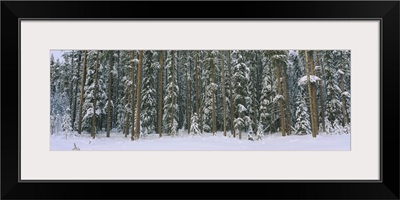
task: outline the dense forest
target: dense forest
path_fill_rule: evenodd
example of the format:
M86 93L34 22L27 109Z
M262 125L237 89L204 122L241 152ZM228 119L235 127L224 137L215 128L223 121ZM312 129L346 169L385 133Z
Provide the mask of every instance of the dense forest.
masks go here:
M51 53L50 64L50 106L51 134L63 133L88 134L94 139L99 132L103 132L110 138L110 132L117 132L132 140L142 139L151 134L175 136L179 133L198 135L205 133L219 134L240 139L259 140L265 135L279 132L284 136L294 134L315 137L322 132L329 134L350 134L351 111L350 106L350 50L161 50L64 50L61 59L55 59Z

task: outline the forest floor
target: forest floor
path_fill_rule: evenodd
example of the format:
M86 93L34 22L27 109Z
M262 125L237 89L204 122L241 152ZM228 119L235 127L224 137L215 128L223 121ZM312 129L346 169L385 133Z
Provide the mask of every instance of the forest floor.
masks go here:
M92 139L89 134L76 135L71 135L66 138L66 134L55 134L50 136L50 150L55 150L68 151L73 150L75 144L82 151L94 151L115 150L119 151L134 150L153 150L157 151L162 150L208 150L212 151L219 150L240 150L238 151L247 150L261 151L265 150L294 151L298 150L303 151L324 150L343 151L350 150L350 134L334 135L328 135L321 132L315 139L310 135L291 135L284 137L279 133L265 135L262 140L254 141L248 140L246 134L244 134L241 141L237 138L223 136L223 132L219 132L214 136L210 133L203 134L202 136L189 136L186 131L181 131L177 136L173 137L164 135L160 139L158 134L150 134L145 138L139 140L131 141L130 136L126 139L123 134L119 132L111 132L110 138L107 138L104 131L96 135L96 139Z

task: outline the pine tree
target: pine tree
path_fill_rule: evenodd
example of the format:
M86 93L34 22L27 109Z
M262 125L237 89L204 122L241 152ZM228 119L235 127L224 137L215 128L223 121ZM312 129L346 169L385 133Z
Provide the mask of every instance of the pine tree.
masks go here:
M261 93L260 102L259 113L260 111L260 123L261 123L268 128L270 133L272 133L273 128L273 122L274 124L273 117L274 113L273 112L274 103L273 98L276 94L277 89L275 88L274 81L275 77L273 73L271 73L271 69L272 67L271 63L268 58L267 60L266 57L268 55L265 55L263 61L262 59L263 71L263 76Z
M140 118L143 129L143 135L145 136L150 133L154 132L154 124L156 112L156 97L155 99L156 91L154 88L155 78L155 71L159 68L159 64L157 60L158 56L158 53L154 51L146 51L145 54L143 74L143 84L142 88L143 94L142 94Z
M339 99L340 93L340 89L338 85L337 78L337 71L336 66L337 62L336 53L335 51L326 51L325 54L325 59L324 57L326 64L325 72L326 96L326 116L327 120L325 120L326 128L327 131L330 132L329 130L333 130L335 122L336 118L337 119L341 120L341 116L339 115L341 107L341 103ZM326 122L329 121L329 123Z
M107 118L106 137L110 137L111 121L111 108L113 108L112 93L112 82L114 71L114 60L115 54L114 56L114 51L110 51L109 54L109 70L108 87L108 91L107 102L105 106L105 107L107 110Z
M136 132L135 136L138 140L141 134L141 126L139 118L140 116L140 109L141 91L142 72L143 56L143 50L140 50L139 53L139 61L137 71L137 90L136 99L137 97L136 104L136 114L133 116L135 116L136 124L135 122ZM133 131L134 129L132 127L132 135L133 135ZM133 136L131 137L133 138ZM133 127L133 124L132 125Z
M296 134L301 134L299 135L307 134L311 134L310 122L309 120L310 116L309 116L305 98L304 98L302 90L298 90L298 93L296 97L296 110L295 119L296 117L295 130Z
M171 50L172 51L167 51L166 68L168 71L167 82L168 82L166 91L166 95L164 99L164 115L163 119L165 123L165 126L167 130L169 135L174 136L178 133L176 133L177 125L177 112L176 114L177 106L176 101L177 93L179 89L177 85L176 86L175 74L174 72L176 68L175 67L175 52Z
M239 131L238 132L239 139L242 139L242 132L243 128L247 125L245 123L248 118L248 112L246 100L248 96L248 87L247 89L248 79L249 69L244 62L244 59L240 51L233 51L233 53L234 73L233 77L234 87L233 94L234 92L234 101L236 109L236 117L234 121L235 125L235 129Z
M215 63L214 59L216 52L214 51L209 51L208 50L206 59L204 61L203 77L205 84L204 105L203 109L204 115L203 119L204 123L204 131L208 132L212 132L214 136L216 130L215 107L215 91L217 87L217 86L214 81L215 67Z
M71 119L70 110L71 109L67 108L63 116L62 123L62 129L67 138L69 134L73 131L72 127L72 123Z
M272 64L275 65L276 69L276 73L278 89L278 93L277 96L275 96L274 100L279 102L279 109L281 125L282 136L286 136L285 127L284 107L284 98L282 94L281 77L281 67L284 65L286 65L286 52L282 51L274 51L273 53L272 51L271 60Z
M93 111L91 119L91 136L94 140L95 136L96 131L97 133L96 124L96 115L98 115L101 113L97 112L96 102L97 100L98 81L98 77L99 65L100 65L99 60L99 52L96 52L96 62L94 72L94 82L93 89L94 87L92 109Z
M191 123L190 132L191 135L199 135L200 133L198 122L199 119L198 118L197 113L194 113L191 119Z

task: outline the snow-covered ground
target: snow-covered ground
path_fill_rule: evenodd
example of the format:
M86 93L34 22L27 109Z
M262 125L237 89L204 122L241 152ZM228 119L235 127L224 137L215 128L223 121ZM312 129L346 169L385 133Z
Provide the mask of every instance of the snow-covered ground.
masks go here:
M147 138L134 141L131 141L129 135L126 139L122 133L112 132L110 138L107 138L104 132L96 135L96 139L91 139L90 134L83 134L80 136L70 136L66 139L64 134L50 135L50 149L55 150L68 151L73 150L75 144L81 151L106 150L117 150L121 151L132 150L223 150L254 150L258 151L267 150L286 150L290 151L297 150L303 151L314 150L335 150L346 151L350 150L350 134L334 135L327 135L321 132L316 138L312 138L311 135L293 135L282 137L280 133L269 135L265 135L262 140L256 141L247 140L247 135L244 134L242 140L230 137L224 137L222 132L218 132L215 137L211 134L204 134L201 136L191 136L184 132L180 132L178 136L173 137L164 135L161 139L157 134L150 134Z

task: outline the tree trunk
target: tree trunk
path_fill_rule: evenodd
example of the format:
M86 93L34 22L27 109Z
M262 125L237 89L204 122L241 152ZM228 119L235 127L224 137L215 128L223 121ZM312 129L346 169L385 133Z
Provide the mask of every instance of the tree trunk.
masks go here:
M188 134L190 133L190 118L189 101L189 97L190 99L189 92L189 85L188 78L189 66L191 65L187 65L186 68L185 75L186 89L185 87L186 99L186 118Z
M136 123L136 139L139 139L140 135L139 136L140 130L140 113L141 87L141 80L142 62L143 50L140 50L139 53L139 59L137 75L137 92L136 99L137 97L136 104L136 117L135 115Z
M129 133L129 115L130 113L126 110L125 113L125 121L124 130L125 136L126 138ZM131 100L131 95L129 94L129 90L127 86L125 93L126 95L125 101L125 105L127 105ZM126 109L128 108L124 108Z
M318 114L317 116L318 110L317 106L316 89L316 84L318 83L314 82L316 83L311 83L312 100L314 115L314 128L316 132L317 135L318 133L319 125ZM314 56L313 52L311 52L310 63L310 74L314 76L315 75L314 64Z
M80 96L80 107L79 114L78 129L78 133L81 134L82 126L82 115L83 97L84 89L86 78L86 56L87 52L85 49L84 54L84 56L82 72L81 91Z
M109 72L108 89L108 94L107 111L107 125L106 129L107 129L106 137L110 137L111 119L111 101L112 93L111 95L112 89L111 91L112 83L112 79L113 75L112 70L113 72L114 58L114 52L112 51L111 53L109 67Z
M311 86L310 79L310 74L308 66L308 53L309 52L305 51L305 66L307 77L307 84L309 96L310 111L311 117L311 121L312 137L316 138L316 129L314 128L315 126L315 120L313 107L313 102Z
M223 126L224 136L226 136L226 96L225 98L226 93L225 88L225 80L224 63L224 56L221 52L221 74L222 78L221 82L222 88L222 93L223 109Z
M131 82L132 82L131 87L132 87L131 90L131 114L132 112L131 121L131 140L134 140L135 138L135 121L134 121L137 116L135 116L135 106L134 102L135 92L135 87L134 82L135 84L134 75L134 66L136 65L132 61ZM134 62L135 56L135 51L132 51L131 57ZM136 87L138 87L137 85Z
M75 127L76 114L76 110L77 106L76 107L78 97L76 96L74 99L72 120L72 127L74 131L76 130ZM78 80L81 62L81 54L79 54L78 59L78 67L76 75L77 78L76 79L75 89L74 93L77 95L78 90L79 80Z
M321 118L323 132L327 131L325 129L325 114L324 101L323 92L322 81L320 81L319 86L320 99L321 111L321 116L322 120ZM320 59L318 54L317 57L317 65L320 67L318 72L318 76L321 78L322 65L321 67L320 64Z
M92 138L95 139L96 125L96 106L97 96L98 78L98 74L100 62L99 61L99 52L97 52L96 61L95 83L94 92L93 110L92 124L91 135Z
M175 59L174 55L174 51L171 51L171 58L172 56L171 64L171 68L172 84L173 92L175 92L175 88L174 71L174 59ZM175 115L175 111L174 96L176 95L172 95L172 109L171 114L172 112L171 123L171 127L170 125L171 129L170 128L169 132L172 133L172 128L174 128L174 127L173 123L174 124ZM174 136L174 134L171 135Z
M287 128L287 134L290 135L291 133L291 113L290 108L289 93L287 79L286 66L284 66L283 78L284 88L285 101L286 113L286 120L285 120Z
M162 137L162 111L163 93L163 60L164 52L162 51L160 51L160 56L159 60L160 64L159 75L159 105L158 122L158 127L159 137Z
M195 79L196 85L195 84L196 89L195 87L196 93L195 103L196 109L195 107L197 115L199 115L199 90L198 81L199 83L198 78L199 80L198 75L198 51L195 51L195 77L196 81Z
M135 63L134 61L135 57L135 53L134 49L131 53L131 58L132 62L130 78L131 78L131 90L129 93L129 89L127 86L126 91L126 96L127 96L125 105L129 105L127 104L129 103L131 107L131 140L134 140L134 136L135 134L134 129L135 109L134 98L135 94L134 75L134 70ZM128 112L126 112L125 124L126 130L125 136L126 138L129 133L129 117L130 113Z
M214 86L215 80L214 81L215 72L215 68L212 58L210 61L211 69L211 73L212 89L212 132L214 136L216 133L216 123L215 106L215 90Z
M233 135L233 137L235 137L234 120L234 108L233 95L232 82L231 75L230 58L230 51L227 51L227 64L229 80L230 90L230 108L231 126L231 132Z
M280 67L278 64L276 68L277 76L278 89L279 101L278 99L279 103L280 116L281 126L282 136L286 136L285 131L285 123L284 114L283 105L283 101L281 97L284 97L282 96L281 85L280 77L281 73Z

